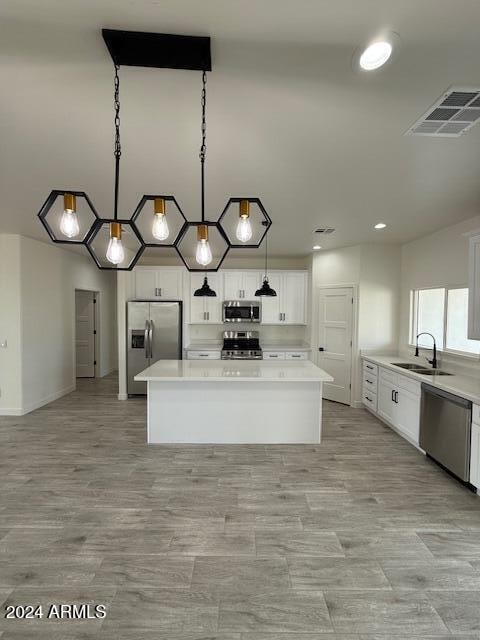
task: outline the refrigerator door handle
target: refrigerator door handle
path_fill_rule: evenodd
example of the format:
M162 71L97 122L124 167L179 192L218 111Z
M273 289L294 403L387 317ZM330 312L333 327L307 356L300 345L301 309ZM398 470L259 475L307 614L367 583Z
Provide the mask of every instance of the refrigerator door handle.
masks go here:
M149 327L149 357L153 359L153 334L154 324L152 320L150 320Z
M149 322L150 321L146 320L145 325L144 336L144 340L145 358L148 359L149 357Z

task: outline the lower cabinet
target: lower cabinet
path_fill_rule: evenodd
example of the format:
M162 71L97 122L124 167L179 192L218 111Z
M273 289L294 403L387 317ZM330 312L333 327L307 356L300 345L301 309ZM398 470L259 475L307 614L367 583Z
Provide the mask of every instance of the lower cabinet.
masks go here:
M221 360L221 351L212 350L196 351L198 350L188 350L186 356L187 360Z
M391 425L409 440L418 445L419 441L420 415L421 389L420 383L407 377L390 370L379 367L378 371L377 412L378 416Z
M480 425L472 422L471 447L470 474L470 483L478 489L480 489Z

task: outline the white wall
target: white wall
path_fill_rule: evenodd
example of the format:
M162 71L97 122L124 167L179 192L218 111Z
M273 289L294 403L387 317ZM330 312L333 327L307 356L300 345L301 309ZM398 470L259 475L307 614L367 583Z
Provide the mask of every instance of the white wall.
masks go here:
M447 227L429 235L403 245L401 249L401 299L399 341L398 349L406 354L408 348L409 326L410 291L418 288L451 285L468 286L468 238L469 234L480 229L480 216L476 216L461 223ZM450 361L465 364L465 359L449 355L446 359Z
M361 401L361 374L360 351L371 350L378 352L396 351L398 336L399 291L400 279L400 248L394 245L376 245L366 244L327 251L319 251L312 256L312 319L311 344L316 349L318 340L317 335L318 309L317 287L329 285L353 285L358 292L357 311L357 319L354 340L357 344L353 354L352 373L352 401L358 405Z
M0 234L0 342L7 342L6 348L0 348L0 415L17 415L21 412L22 398L21 379L22 375L21 358L21 333L19 329L21 324L20 277L20 237L6 234Z
M115 274L98 270L89 257L49 244L16 235L15 240L19 247L19 260L7 267L5 272L16 283L13 288L19 300L19 321L14 326L12 317L8 318L7 329L16 336L20 348L3 350L10 361L14 360L21 371L20 378L4 403L5 408L13 408L18 413L25 413L75 389L75 288L99 291L99 313L100 375L105 375L116 368L116 283Z

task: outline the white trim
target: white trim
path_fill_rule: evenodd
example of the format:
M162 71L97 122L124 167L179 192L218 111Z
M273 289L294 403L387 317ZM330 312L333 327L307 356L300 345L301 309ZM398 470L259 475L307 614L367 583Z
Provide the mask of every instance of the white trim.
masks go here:
M0 408L0 415L7 415L22 416L27 414L66 395L76 390L75 384L73 384L44 398L22 408L16 409Z
M117 395L117 399L121 401L128 400L128 394L122 393L118 393Z

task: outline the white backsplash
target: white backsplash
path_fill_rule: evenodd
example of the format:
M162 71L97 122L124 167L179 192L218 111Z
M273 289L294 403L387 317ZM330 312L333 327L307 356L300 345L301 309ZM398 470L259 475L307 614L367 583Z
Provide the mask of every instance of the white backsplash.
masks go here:
M251 330L260 331L260 344L267 344L270 342L290 344L296 344L305 342L308 338L307 326L266 326L249 323L230 323L232 324L206 325L189 325L190 343L199 342L221 341L222 337L223 331L228 330L246 331Z

